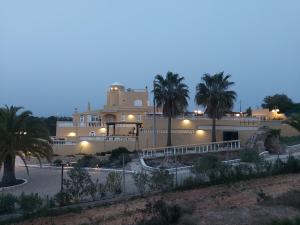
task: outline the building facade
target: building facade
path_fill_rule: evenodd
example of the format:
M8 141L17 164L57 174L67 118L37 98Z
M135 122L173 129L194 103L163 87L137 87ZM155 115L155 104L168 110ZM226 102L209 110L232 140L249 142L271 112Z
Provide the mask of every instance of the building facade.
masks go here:
M167 136L167 118L163 117L160 112L153 114L153 108L149 102L149 95L147 87L143 89L126 89L121 83L114 83L109 88L107 92L107 104L101 109L93 110L89 103L86 112L79 112L75 110L73 116L73 121L57 121L56 137L53 137L55 154L66 155L71 155L81 153L91 154L109 151L118 147L125 147L132 151L141 149L166 146ZM256 117L246 117L242 114L236 115L236 114L225 116L220 120L217 121L217 141L240 140L242 144L246 142L253 133L262 125L274 126L278 129L284 128L284 135L290 135L292 127L282 126L281 123L266 120L262 113L268 113L264 110ZM189 113L172 119L172 145L185 145L205 143L209 143L211 140L212 121L206 116L202 114L197 113Z

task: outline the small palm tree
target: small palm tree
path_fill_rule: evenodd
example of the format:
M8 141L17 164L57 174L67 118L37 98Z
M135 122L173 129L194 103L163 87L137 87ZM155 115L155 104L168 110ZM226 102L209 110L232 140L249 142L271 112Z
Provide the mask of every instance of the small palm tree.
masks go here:
M228 80L232 75L224 75L224 72L222 72L214 75L206 74L203 75L202 80L203 82L199 83L196 87L196 91L195 100L196 104L206 107L205 113L212 119L212 142L216 142L216 120L221 119L224 114L232 109L235 100L237 95L235 91L229 90L234 83Z
M29 111L25 111L19 112L23 107L6 106L5 108L0 108L0 168L4 167L3 171L3 175L1 185L4 186L8 186L16 184L17 182L15 175L15 159L18 155L23 161L25 165L28 173L26 161L26 156L30 154L35 157L40 161L43 156L49 161L52 154L52 148L49 142L49 137L47 129L44 125L39 119L32 117L32 113Z
M296 114L295 114L290 117L287 121L287 123L293 127L300 132L300 113Z
M172 117L176 116L185 111L188 105L189 93L188 86L183 82L185 77L181 77L177 74L173 74L172 72L168 72L165 78L161 75L156 75L154 83L154 88L153 92L157 107L162 107L164 116L168 116L168 127L167 142L167 146L171 146L171 121Z

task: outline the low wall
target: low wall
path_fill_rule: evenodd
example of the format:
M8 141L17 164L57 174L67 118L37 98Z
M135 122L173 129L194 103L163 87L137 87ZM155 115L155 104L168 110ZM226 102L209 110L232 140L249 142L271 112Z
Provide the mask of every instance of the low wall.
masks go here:
M55 145L53 146L54 154L63 155L72 155L84 153L85 154L93 154L97 153L110 151L116 148L121 147L126 147L129 151L133 151L138 150L138 142L136 141L102 141L96 140L98 141L78 142L77 144L69 145Z

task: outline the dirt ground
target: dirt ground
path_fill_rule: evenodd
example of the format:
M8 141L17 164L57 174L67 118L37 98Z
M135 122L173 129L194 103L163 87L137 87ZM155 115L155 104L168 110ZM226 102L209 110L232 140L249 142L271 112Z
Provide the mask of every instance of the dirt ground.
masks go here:
M282 175L272 177L247 181L239 182L232 185L221 185L198 189L183 191L173 192L152 196L147 199L139 199L127 201L126 205L121 203L116 203L108 206L89 209L84 210L80 213L71 213L55 217L40 218L19 223L19 225L81 225L85 224L118 225L124 224L125 225L134 224L142 215L141 210L145 208L146 202L156 199L163 198L166 202L178 204L186 209L191 210L190 214L184 214L179 224L188 225L255 225L263 225L273 220L271 219L300 217L300 211L291 207L278 206L274 207L261 205L257 203L257 192L262 190L267 194L275 197L283 193L293 189L300 189L300 175Z

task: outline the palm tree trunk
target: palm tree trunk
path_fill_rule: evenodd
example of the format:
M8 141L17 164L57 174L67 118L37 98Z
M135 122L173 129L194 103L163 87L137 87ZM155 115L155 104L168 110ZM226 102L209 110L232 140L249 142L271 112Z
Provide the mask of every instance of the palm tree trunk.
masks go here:
M216 142L217 141L216 138L216 120L214 117L212 120L212 142Z
M171 146L172 145L171 140L171 128L172 116L170 115L168 115L168 126L167 141L167 146Z
M13 155L8 155L4 161L4 168L3 173L2 182L1 182L3 186L10 186L15 184L16 183L15 170L15 156Z

